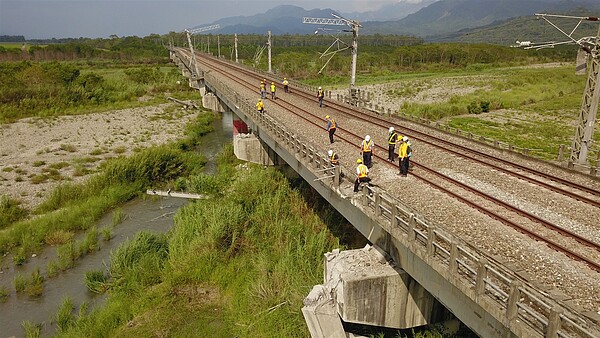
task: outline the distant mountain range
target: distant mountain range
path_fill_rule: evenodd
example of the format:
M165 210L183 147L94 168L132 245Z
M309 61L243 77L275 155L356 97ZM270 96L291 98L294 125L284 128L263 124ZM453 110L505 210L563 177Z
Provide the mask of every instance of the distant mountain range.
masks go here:
M483 42L506 44L508 39L513 40L521 34L536 27L534 13L578 13L582 16L600 16L600 2L595 0L424 0L419 3L400 2L385 6L376 11L357 13L341 13L331 8L307 10L297 6L283 5L275 7L264 13L248 16L231 17L218 20L210 24L219 24L222 28L209 32L213 34L265 34L270 30L273 35L294 34L312 34L318 25L302 24L302 17L333 18L331 13L338 13L345 18L359 21L363 27L359 30L359 35L386 34L409 35L422 37L429 41ZM524 35L538 37L547 36L546 31ZM588 29L597 28L597 22ZM554 28L546 28L554 33Z

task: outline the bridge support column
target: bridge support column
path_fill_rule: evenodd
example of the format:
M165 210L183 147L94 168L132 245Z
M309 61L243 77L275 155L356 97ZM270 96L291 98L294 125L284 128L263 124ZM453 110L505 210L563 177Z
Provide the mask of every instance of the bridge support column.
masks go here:
M238 159L258 164L271 166L280 164L282 162L276 152L263 143L260 139L253 134L240 134L235 135L233 139L234 153Z
M303 314L313 338L328 336L320 334L324 329L321 322L325 322L336 326L335 321L325 309L333 302L337 310L337 314L344 322L397 329L406 329L443 321L448 315L447 310L430 294L404 271L390 264L382 251L376 247L367 246L363 249L342 251L334 250L334 252L325 254L325 281L323 285L315 287L306 299ZM315 301L315 291L317 296L322 295ZM321 313L316 310L318 305Z
M215 94L210 92L207 92L202 94L202 103L203 107L212 111L220 112L224 112L227 110L226 109Z

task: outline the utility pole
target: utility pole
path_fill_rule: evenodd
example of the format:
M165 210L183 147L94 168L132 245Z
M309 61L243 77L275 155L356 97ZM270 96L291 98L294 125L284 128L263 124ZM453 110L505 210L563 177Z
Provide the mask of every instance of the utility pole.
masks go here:
M268 49L268 73L272 73L271 58L271 31L268 31L268 39L267 43Z
M235 36L234 42L235 56L235 62L238 63L238 38L236 33Z
M587 165L587 158L593 138L594 127L596 119L600 97L600 26L596 37L583 37L579 39L575 39L573 35L583 21L600 21L598 17L583 17L563 15L545 14L535 13L536 17L543 20L551 25L566 37L568 41L558 42L550 42L538 44L527 42L525 49L532 49L552 48L557 45L577 44L587 55L588 61L588 75L581 105L579 112L578 121L574 138L572 144L569 162L583 165ZM552 22L550 18L573 19L579 20L573 29L568 32Z
M347 49L351 49L352 60L350 86L350 95L352 103L355 104L358 102L358 98L357 89L355 89L357 61L357 53L358 45L357 40L359 27L362 27L358 21L346 19L332 12L332 16L336 19L320 18L315 18L303 17L303 23L309 24L332 25L342 26L345 25L349 26L353 35L353 40L351 46L349 46L342 41L335 37L335 40L325 52L321 54L321 57L332 55L318 73L320 73L325 67L336 53ZM346 47L329 52L330 49L339 42L344 43ZM318 29L315 33L316 34L320 33Z
M194 72L193 77L199 76L199 72L195 54L192 41L191 36L197 33L220 28L221 27L217 24L218 25L213 25L195 29L190 30L186 29L185 32L187 37L188 43L191 53L191 62L189 67L191 68L193 62L193 68Z
M596 38L595 45L587 51L589 56L588 76L580 110L579 111L579 119L574 140L573 141L570 161L582 164L587 164L587 157L593 138L594 128L600 97L600 26Z

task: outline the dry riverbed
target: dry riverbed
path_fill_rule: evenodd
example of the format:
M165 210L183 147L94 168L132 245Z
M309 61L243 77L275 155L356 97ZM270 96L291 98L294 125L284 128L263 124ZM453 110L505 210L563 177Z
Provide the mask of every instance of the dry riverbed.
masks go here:
M139 149L166 143L182 136L185 125L195 117L196 110L184 111L177 105L169 103L156 106L126 109L101 113L45 118L26 118L14 123L0 125L0 195L8 195L21 201L25 207L32 208L42 202L46 195L61 183L69 181L79 182L91 175L104 160L119 156L127 156Z

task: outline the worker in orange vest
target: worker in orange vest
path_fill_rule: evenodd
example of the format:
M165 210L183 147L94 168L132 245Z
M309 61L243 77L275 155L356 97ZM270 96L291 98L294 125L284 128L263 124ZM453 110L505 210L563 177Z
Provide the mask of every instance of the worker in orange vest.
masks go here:
M324 95L324 91L323 90L319 85L317 93L317 97L319 102L319 106L322 107Z
M372 166L372 156L374 147L374 143L371 139L370 135L366 135L364 140L361 143L361 151L363 158L364 164L369 168L373 167Z
M337 128L337 124L334 119L327 115L325 117L328 122L326 127L328 131L329 135L330 144L334 143L334 138L333 140L334 132L335 134Z

